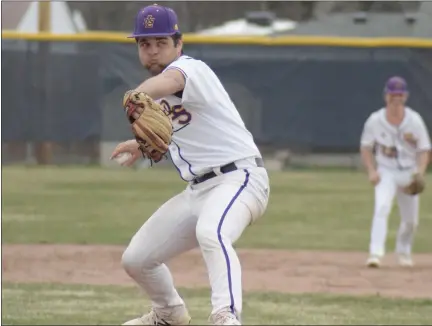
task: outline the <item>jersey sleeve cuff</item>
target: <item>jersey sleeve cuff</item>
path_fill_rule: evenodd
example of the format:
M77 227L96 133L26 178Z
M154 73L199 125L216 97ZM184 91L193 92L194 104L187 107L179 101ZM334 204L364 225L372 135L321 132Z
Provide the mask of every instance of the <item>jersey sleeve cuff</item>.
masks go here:
M370 142L361 142L361 147L370 147L372 148L374 144L372 141L372 143Z
M182 73L185 79L189 78L188 77L185 71L182 69L176 66L172 66L168 67L165 71L167 71L173 69L177 70Z
M427 147L418 148L417 151L418 152L424 152L431 151L432 149L432 147L431 146L427 146Z

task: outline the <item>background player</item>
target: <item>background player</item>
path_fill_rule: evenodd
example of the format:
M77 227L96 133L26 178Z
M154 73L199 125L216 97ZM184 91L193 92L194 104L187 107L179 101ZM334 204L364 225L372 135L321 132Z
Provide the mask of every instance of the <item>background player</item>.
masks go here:
M370 256L366 264L371 267L379 267L381 260L385 253L385 244L387 232L388 218L392 208L394 197L397 197L401 220L396 243L396 250L401 266L412 266L411 252L414 235L418 223L419 205L419 195L412 196L405 193L403 189L410 181L413 173L418 172L424 176L428 164L431 145L427 128L421 116L415 111L405 105L408 95L407 85L404 79L400 77L391 77L384 87L386 107L372 113L365 123L361 139L361 152L363 163L367 169L369 180L375 187L375 205L372 226L369 252Z
M134 34L130 37L136 37L140 61L153 76L138 86L136 90L158 100L172 119L174 128L173 140L169 148L170 156L182 179L188 182L187 188L161 206L144 224L132 239L122 258L122 263L126 271L150 297L153 307L150 313L125 323L129 325L189 325L190 318L183 301L175 289L172 277L164 262L199 245L207 267L212 293L212 310L210 319L214 325L240 325L242 304L241 265L232 244L239 238L246 227L263 214L267 206L269 191L268 177L260 153L229 96L213 71L203 62L182 54L182 41L176 15L173 10L162 6L154 5L141 9L136 17ZM129 152L133 155L124 165L132 165L141 155L136 140L131 140L118 145L111 156L114 157L121 153Z

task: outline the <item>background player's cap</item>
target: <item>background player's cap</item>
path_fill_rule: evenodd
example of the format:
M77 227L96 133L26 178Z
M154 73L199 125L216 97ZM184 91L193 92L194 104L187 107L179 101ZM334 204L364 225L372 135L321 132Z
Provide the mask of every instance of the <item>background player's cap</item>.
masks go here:
M136 16L135 21L134 33L127 38L147 37L170 36L180 32L178 25L178 21L176 13L170 8L162 6L156 4L149 6L140 9Z
M408 93L407 83L406 82L402 77L394 76L389 79L386 83L385 88L385 93L392 94L404 94Z

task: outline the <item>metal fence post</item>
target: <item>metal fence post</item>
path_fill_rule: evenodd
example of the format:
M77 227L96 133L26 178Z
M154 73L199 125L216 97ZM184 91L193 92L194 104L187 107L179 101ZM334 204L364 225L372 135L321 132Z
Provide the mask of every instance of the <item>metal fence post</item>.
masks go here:
M37 3L39 7L38 16L38 28L40 32L51 32L51 1L41 1ZM42 140L42 141L35 144L35 156L38 164L42 164L42 165L51 163L52 159L52 143L46 140ZM50 46L48 42L41 42L39 46L39 50L40 56L44 59L40 60L43 62L42 72L43 70L45 73L45 77L48 69L47 65L47 56L49 56L49 48ZM47 91L45 88L44 93L42 106L43 118L45 121L48 116L49 112L47 105ZM46 122L43 126L47 126Z

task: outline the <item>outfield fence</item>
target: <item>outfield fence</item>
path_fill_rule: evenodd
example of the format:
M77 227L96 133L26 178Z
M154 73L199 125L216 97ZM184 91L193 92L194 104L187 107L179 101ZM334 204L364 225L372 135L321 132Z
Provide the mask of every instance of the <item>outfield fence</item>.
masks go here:
M383 105L382 92L386 79L393 75L402 75L407 79L411 92L409 105L421 113L430 129L432 129L432 39L304 37L208 37L185 34L185 52L208 63L220 77L262 150L270 152L287 149L297 153L354 153L358 151L359 138L364 121L370 113ZM26 34L3 32L2 37L2 107L2 149L3 163L19 163L31 161L72 164L102 163L115 143L130 138L131 133L121 107L122 96L126 90L134 87L149 76L140 65L134 41L119 33L90 32L76 35Z

